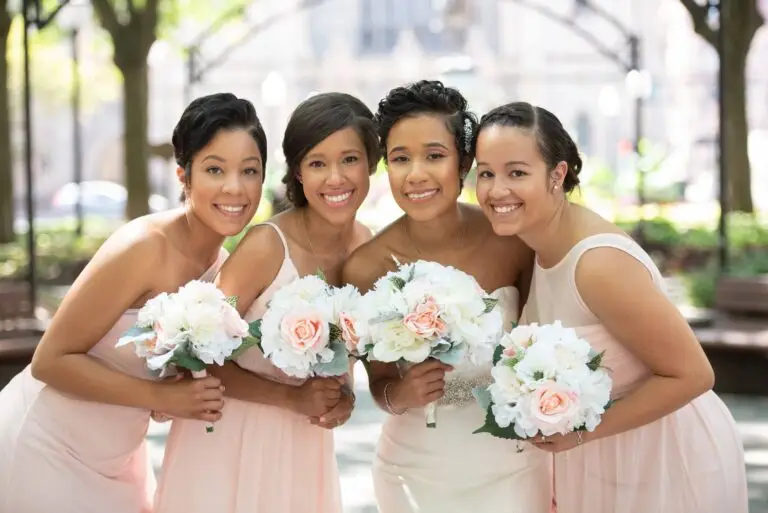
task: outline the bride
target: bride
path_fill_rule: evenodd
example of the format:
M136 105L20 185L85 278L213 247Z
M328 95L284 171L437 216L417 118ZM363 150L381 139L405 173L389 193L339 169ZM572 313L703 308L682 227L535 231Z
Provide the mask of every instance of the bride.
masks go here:
M474 276L480 285L499 299L508 325L517 318L521 302L527 294L533 263L531 251L516 237L497 237L479 209L456 202L473 160L471 142L477 123L467 108L467 102L459 92L436 81L424 81L393 89L379 104L376 120L393 196L405 214L380 232L373 240L357 249L344 266L344 280L367 292L379 277L396 268L395 262L432 261L458 268ZM380 407L389 414L383 428L373 467L375 491L380 513L443 513L475 511L486 513L547 513L551 504L551 456L529 445L519 454L514 443L471 432L483 424L484 412L475 404L470 390L476 386L490 383L490 366L452 368L434 359L408 368L374 361L368 365L370 391ZM424 406L438 400L437 428L426 428Z

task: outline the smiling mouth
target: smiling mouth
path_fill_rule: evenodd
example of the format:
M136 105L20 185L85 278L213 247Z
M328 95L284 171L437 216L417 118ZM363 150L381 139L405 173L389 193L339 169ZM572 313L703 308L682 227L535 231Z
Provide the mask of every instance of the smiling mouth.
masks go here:
M506 215L511 213L518 209L523 204L519 203L518 204L506 205L492 205L493 212L499 215Z
M439 191L439 189L432 189L430 190L407 193L405 194L408 199L412 201L424 201L429 199L435 196Z
M347 192L331 194L319 194L327 204L335 207L344 206L348 204L353 194L353 191L347 191Z
M244 214L246 210L246 205L229 205L215 204L215 207L223 214L228 217L238 217Z

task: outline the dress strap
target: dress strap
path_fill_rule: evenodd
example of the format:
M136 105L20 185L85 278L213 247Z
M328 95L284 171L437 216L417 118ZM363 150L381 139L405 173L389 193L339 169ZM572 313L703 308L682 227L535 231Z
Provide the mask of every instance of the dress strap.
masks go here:
M573 247L569 255L570 265L574 272L577 264L581 257L587 252L592 249L607 247L613 248L628 254L634 258L639 262L647 269L656 285L664 289L665 282L661 274L656 265L648 254L638 243L628 236L612 232L596 234L583 239Z
M275 230L279 237L282 243L284 250L286 258L288 258L289 253L287 241L284 234L278 226L272 222L266 221L261 223L256 226L262 225L266 225L271 227Z

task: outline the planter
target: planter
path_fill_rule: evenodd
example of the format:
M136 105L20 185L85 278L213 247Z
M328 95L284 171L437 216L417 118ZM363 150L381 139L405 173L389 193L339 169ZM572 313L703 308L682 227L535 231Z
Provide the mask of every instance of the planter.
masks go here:
M715 307L722 312L734 315L768 316L768 274L752 277L726 277L720 278L717 284L715 294Z

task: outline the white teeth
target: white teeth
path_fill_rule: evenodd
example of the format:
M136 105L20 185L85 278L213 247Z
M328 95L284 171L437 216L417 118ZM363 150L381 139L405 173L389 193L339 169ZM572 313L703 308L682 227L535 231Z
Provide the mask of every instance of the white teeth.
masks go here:
M337 195L322 195L326 200L331 203L340 203L345 201L351 197L352 191Z
M515 205L494 206L493 208L494 212L500 214L506 214L511 212L519 208L520 204Z
M218 205L218 208L223 211L229 213L240 213L246 208L243 206L236 206L222 205Z
M437 190L431 190L433 191L428 191L421 193L413 193L406 195L411 199L422 199L433 196L437 193Z

